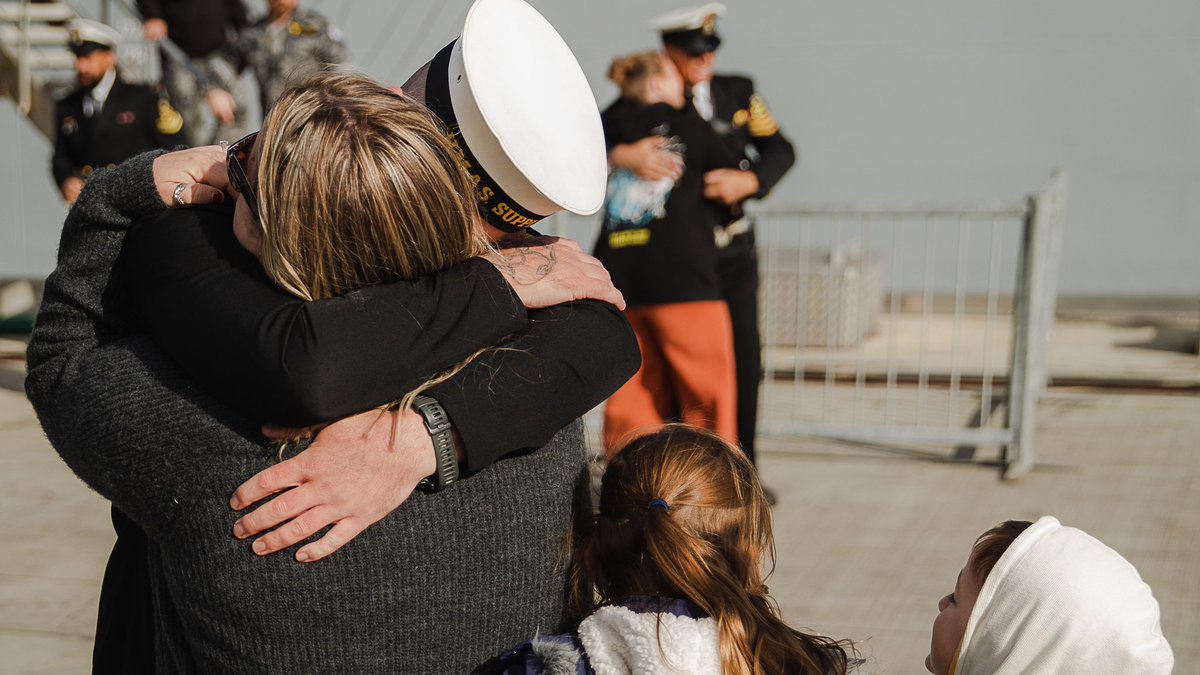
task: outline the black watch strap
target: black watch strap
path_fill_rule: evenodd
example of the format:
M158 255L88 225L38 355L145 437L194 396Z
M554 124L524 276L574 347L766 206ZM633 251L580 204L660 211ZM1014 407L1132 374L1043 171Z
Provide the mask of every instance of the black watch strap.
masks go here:
M446 411L435 399L420 394L414 399L413 406L418 413L422 415L425 426L432 439L437 463L437 469L434 474L421 480L418 484L419 489L429 492L438 492L459 479L459 470L453 436L453 426Z

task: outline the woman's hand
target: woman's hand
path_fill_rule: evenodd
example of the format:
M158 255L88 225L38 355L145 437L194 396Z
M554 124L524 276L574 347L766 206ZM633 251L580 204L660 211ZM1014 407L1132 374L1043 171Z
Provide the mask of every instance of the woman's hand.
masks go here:
M315 440L304 452L261 472L241 485L230 500L231 509L242 510L273 494L286 490L235 522L234 535L241 540L280 525L255 541L251 548L257 555L268 555L298 543L330 525L334 526L319 539L300 548L294 557L301 562L313 562L325 558L403 503L411 494L420 480L434 473L437 467L432 441L421 416L410 408L402 413L370 411L335 422L319 432Z
M186 205L221 203L225 200L225 191L228 185L228 176L224 147L217 145L211 145L163 154L153 160L153 178L157 192L168 207L181 205L175 202L177 189L179 201Z

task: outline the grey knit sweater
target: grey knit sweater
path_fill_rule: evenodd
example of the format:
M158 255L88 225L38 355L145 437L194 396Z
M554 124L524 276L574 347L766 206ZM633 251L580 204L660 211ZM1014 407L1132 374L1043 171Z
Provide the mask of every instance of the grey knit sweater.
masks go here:
M276 461L276 450L262 443L257 426L198 390L145 336L137 335L115 265L129 220L161 210L151 177L152 153L93 177L65 222L56 271L50 276L28 352L27 392L48 436L66 463L87 483L141 525L152 539L150 557L158 633L158 669L163 672L460 673L536 633L554 632L561 622L563 579L560 550L586 476L581 425L572 423L542 449L496 464L436 495L418 494L324 562L301 566L287 552L261 559L229 534L237 516L226 504L240 482Z

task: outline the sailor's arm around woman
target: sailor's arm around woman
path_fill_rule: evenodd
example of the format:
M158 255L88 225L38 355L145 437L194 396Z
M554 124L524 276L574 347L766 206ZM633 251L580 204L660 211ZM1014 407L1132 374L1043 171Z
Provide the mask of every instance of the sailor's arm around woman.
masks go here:
M636 347L625 323L608 304L592 301L526 313L518 294L534 284L510 286L492 264L476 259L413 284L398 282L360 290L355 298L305 303L265 283L260 270L235 256L228 242L196 225L197 211L167 210L178 184L188 186L181 198L199 206L224 200L224 151L212 146L173 153L148 152L94 178L64 223L58 266L50 277L29 351L27 390L56 449L85 481L152 530L166 526L170 512L144 487L157 482L144 472L170 460L162 445L131 442L153 427L160 434L183 437L189 434L147 399L155 384L196 396L198 383L217 390L237 410L246 404L252 420L300 426L365 410L364 394L379 401L436 369L415 364L445 361L446 355L429 353L452 345L464 356L500 331L528 330L507 350L496 353L433 391L445 406L471 412L455 416L465 441L465 471L473 473L508 451L543 444L571 414L520 414L542 400L553 410L572 408L572 418L594 405L636 368ZM352 335L364 360L342 363L347 381L367 371L390 386L388 393L342 387L332 410L306 410L303 398L314 384L268 376L248 377L240 387L218 387L230 374L285 367L319 355L295 346L329 345L339 335ZM568 256L579 248L556 242L557 274L538 277L536 300L572 297L604 288L578 268L586 263ZM124 280L117 260L134 219L146 219L125 259ZM274 363L250 362L247 335L258 349L283 354ZM511 421L517 415L531 423L506 426L514 435L494 433L496 421ZM163 248L172 238L192 259L187 263ZM466 342L464 327L486 328L476 343ZM182 336L190 335L207 348L187 351ZM143 333L142 323L165 339L157 344ZM527 256L509 266L536 265L537 259ZM498 364L519 374L501 378ZM171 354L188 358L173 363L159 348ZM111 378L119 375L128 385L118 388Z

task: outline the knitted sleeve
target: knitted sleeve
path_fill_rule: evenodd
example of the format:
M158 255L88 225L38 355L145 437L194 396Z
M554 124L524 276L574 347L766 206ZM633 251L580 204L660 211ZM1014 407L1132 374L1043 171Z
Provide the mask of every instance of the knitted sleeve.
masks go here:
M46 281L44 296L27 352L26 391L53 446L77 475L154 534L171 522L173 497L157 485L153 477L172 461L163 437L191 438L192 417L186 414L187 401L171 388L186 387L148 338L127 338L133 326L132 311L113 269L130 221L164 208L152 181L152 162L158 151L141 155L110 171L96 172L65 219L56 269Z

